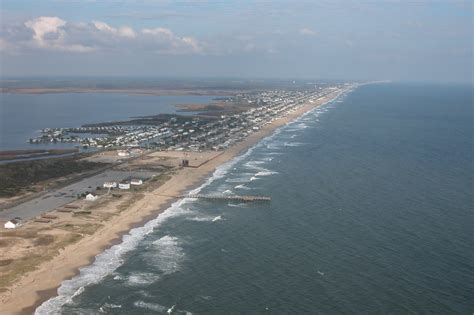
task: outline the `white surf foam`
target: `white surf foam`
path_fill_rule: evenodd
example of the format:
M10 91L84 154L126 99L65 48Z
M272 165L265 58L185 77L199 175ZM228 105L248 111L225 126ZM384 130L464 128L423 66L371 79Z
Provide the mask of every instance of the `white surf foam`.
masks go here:
M204 216L189 218L188 220L192 221L201 222L213 222L221 220L223 220L223 219L220 215L218 216Z
M276 174L278 174L278 172L272 171L262 171L255 174L256 177L263 176L268 176Z
M122 305L116 304L104 303L99 309L99 313L107 313L111 312L112 309L115 309L122 308Z
M215 217L212 219L212 222L215 222L223 219L222 218L220 215Z
M113 246L96 256L95 260L92 264L80 269L78 275L69 280L63 281L57 292L58 295L46 301L36 309L35 314L60 314L62 305L72 302L73 298L83 292L85 287L99 282L119 267L123 262L122 256L137 246L143 238L157 227L170 218L191 212L181 207L185 200L182 200L175 203L156 218L148 222L142 227L132 229L129 234L123 236L121 243Z
M231 183L246 183L250 181L250 177L238 177L236 178L226 179L226 182Z
M245 184L241 184L234 187L236 189L251 190L251 188L244 185Z
M232 203L230 203L227 205L231 207L246 208L247 206L247 204L245 203L240 203L236 204Z
M149 285L159 280L160 276L156 274L152 273L133 273L127 277L127 284L133 286Z
M170 274L178 270L180 266L181 261L185 258L184 252L177 237L167 235L153 242L153 247L147 250L143 255L146 261L150 266L154 267L160 271L164 274Z
M146 302L140 300L134 302L134 306L140 308L150 310L156 312L165 312L169 309L168 308L162 305L156 303L152 303Z
M296 147L305 145L307 143L295 142L285 142L284 145L290 147Z

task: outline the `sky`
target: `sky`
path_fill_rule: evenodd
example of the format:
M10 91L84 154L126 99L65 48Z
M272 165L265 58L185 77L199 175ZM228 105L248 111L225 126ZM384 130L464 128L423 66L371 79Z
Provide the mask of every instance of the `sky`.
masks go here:
M229 1L179 0L1 0L0 61L2 77L54 76L147 77L205 77L370 80L455 82L473 82L473 1L401 0L330 0L253 0Z

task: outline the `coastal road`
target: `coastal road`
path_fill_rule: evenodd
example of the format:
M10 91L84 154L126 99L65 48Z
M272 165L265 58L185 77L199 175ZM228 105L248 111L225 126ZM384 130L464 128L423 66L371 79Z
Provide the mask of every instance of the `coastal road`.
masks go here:
M59 207L76 200L77 194L81 194L87 191L95 191L96 187L98 186L102 187L103 183L107 181L112 181L119 182L130 177L134 178L147 179L157 173L151 172L127 171L107 170L103 172L58 189L52 190L41 196L4 210L0 212L0 220L8 220L18 216L24 220L28 220Z

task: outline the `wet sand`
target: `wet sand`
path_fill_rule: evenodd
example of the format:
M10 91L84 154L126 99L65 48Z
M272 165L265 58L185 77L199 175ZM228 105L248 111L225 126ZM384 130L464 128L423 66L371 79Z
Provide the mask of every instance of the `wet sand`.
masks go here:
M81 267L91 264L97 255L113 245L119 243L123 235L128 233L133 227L141 226L168 208L175 199L166 196L176 196L185 194L189 190L202 184L204 180L210 176L218 166L232 159L254 145L263 138L269 135L277 128L300 116L304 113L330 100L338 95L339 91L337 91L313 103L308 103L292 113L269 124L228 149L208 162L196 168L183 168L176 172L168 181L151 193L147 193L145 197L117 216L109 220L106 226L100 229L93 234L85 237L76 243L68 246L50 260L40 265L38 269L27 274L20 279L6 292L0 294L0 308L2 314L30 314L34 312L35 308L48 299L56 295L57 289L61 284L63 280L69 279L76 275Z

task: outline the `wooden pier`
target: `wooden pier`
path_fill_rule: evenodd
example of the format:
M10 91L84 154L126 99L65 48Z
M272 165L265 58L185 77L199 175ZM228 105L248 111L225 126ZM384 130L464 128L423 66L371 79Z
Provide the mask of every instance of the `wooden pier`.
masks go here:
M184 195L180 197L183 198L187 198L200 199L214 201L224 201L249 202L269 202L271 201L271 197L261 196L252 196L230 195L214 195L194 194L190 194L188 195Z

